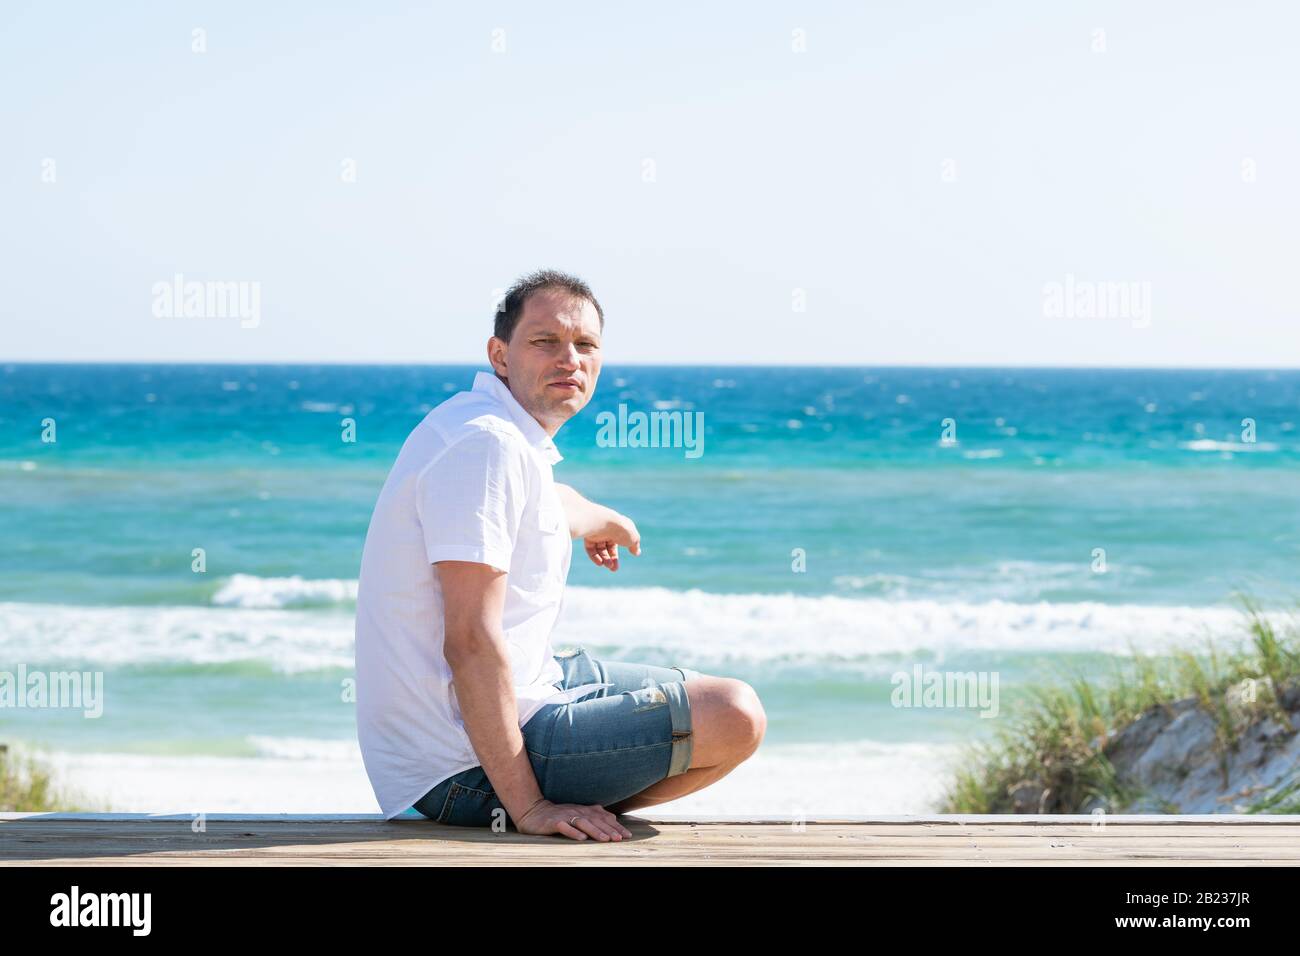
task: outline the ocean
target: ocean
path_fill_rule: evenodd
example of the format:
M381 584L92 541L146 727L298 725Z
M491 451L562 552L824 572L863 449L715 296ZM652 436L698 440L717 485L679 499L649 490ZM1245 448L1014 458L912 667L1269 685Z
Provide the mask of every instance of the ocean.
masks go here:
M1242 637L1239 593L1279 610L1293 606L1300 545L1300 371L608 366L587 409L558 432L556 478L636 520L645 550L611 575L576 552L555 647L581 643L599 657L686 666L752 683L768 711L768 732L759 754L713 787L657 808L666 813L922 813L934 808L965 745L992 735L1025 687L1072 669L1101 674L1120 657ZM0 371L0 670L102 672L103 716L90 718L74 708L0 707L0 742L42 754L63 781L115 810L169 812L378 812L358 755L350 695L355 580L370 511L401 442L429 408L472 383L475 366L10 365ZM1000 715L970 707L894 707L896 675L922 669L997 674ZM697 455L688 447L608 447L599 421L620 415L635 412L692 415L704 426Z

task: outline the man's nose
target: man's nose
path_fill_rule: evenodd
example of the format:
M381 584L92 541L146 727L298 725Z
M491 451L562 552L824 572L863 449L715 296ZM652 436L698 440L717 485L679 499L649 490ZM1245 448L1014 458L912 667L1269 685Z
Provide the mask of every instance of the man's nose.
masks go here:
M580 354L572 343L562 350L560 355L557 360L562 368L569 370L577 370L581 365L581 359Z

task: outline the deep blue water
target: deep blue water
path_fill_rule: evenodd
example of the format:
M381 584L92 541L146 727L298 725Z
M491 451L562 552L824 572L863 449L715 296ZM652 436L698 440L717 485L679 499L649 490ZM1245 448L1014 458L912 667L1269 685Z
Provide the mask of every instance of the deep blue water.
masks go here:
M1218 603L1239 586L1278 595L1290 586L1299 555L1300 372L1223 371L671 368L606 368L592 403L556 436L564 456L556 477L634 517L645 537L646 555L618 580L575 563L573 584L700 587L706 591L1185 604ZM206 603L223 577L236 574L354 579L370 509L395 451L426 410L472 381L470 367L13 366L0 369L0 600L72 603ZM703 455L690 459L683 448L610 448L597 445L597 415L622 403L630 410L703 413ZM209 573L201 581L189 570L193 547L206 549ZM790 572L795 547L805 551L807 573ZM55 420L57 442L40 441L46 418ZM356 442L341 440L344 418L356 421ZM1106 549L1107 574L1093 571L1096 548ZM1243 419L1254 419L1255 442L1243 441Z

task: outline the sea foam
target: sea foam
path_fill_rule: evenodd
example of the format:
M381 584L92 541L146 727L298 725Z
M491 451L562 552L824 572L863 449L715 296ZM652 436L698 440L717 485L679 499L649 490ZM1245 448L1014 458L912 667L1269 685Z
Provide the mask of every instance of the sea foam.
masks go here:
M1147 606L1076 603L951 602L779 594L723 594L655 588L573 588L567 588L562 616L553 637L554 647L581 644L614 659L669 661L705 670L732 664L763 666L786 664L832 670L846 662L917 653L1024 651L1127 654L1132 649L1148 652L1198 645L1206 636L1228 641L1244 636L1242 612L1230 607ZM355 594L355 581L257 578L231 579L213 599L215 606L105 607L0 603L0 628L7 660L48 663L68 661L102 665L254 663L282 672L330 668L352 669L354 617L347 596ZM301 606L310 597L324 594L345 603L330 607Z

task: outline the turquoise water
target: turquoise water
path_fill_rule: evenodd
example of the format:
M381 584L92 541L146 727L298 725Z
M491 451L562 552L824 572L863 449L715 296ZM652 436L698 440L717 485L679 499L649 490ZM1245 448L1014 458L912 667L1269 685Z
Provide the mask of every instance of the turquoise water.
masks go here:
M559 432L557 478L633 517L643 534L644 554L611 575L576 555L559 636L609 656L693 666L750 680L768 705L770 743L956 741L984 734L992 723L966 711L891 708L890 675L915 664L1000 672L1004 708L1027 679L1066 663L1098 668L1130 646L1153 650L1234 628L1233 592L1244 589L1274 607L1291 604L1300 549L1300 373L1290 371L608 367L589 408ZM252 756L335 747L354 738L353 714L338 692L351 672L351 603L368 514L401 441L429 408L472 382L473 367L6 365L0 375L0 667L102 669L110 704L97 722L50 710L0 711L0 734L68 751ZM596 442L598 412L628 410L704 413L704 454L688 458L683 448L603 448ZM356 442L342 441L343 419L355 421ZM41 441L49 418L57 441ZM207 570L191 569L201 547Z

